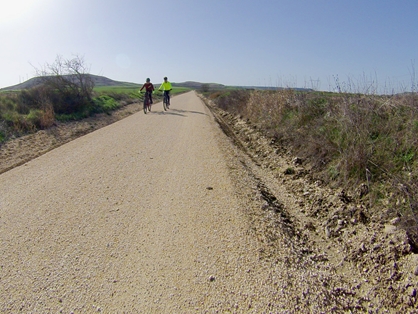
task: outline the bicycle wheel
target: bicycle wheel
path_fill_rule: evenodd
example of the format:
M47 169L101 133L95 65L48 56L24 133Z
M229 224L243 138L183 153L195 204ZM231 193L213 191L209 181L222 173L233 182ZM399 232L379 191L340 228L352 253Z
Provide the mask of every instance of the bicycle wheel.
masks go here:
M147 113L148 105L148 101L146 96L145 96L143 105L143 109L145 114Z
M167 99L166 95L164 95L163 104L164 111L167 111Z

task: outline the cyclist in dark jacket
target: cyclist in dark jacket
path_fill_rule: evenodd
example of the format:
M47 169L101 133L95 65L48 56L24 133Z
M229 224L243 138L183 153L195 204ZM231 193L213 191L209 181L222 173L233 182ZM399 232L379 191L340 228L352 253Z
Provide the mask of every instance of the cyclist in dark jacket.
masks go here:
M152 98L152 94L154 90L154 86L153 85L150 81L150 78L147 78L146 81L146 83L144 83L140 90L140 93L145 87L146 92L148 92L150 101L150 104L154 103L153 102Z

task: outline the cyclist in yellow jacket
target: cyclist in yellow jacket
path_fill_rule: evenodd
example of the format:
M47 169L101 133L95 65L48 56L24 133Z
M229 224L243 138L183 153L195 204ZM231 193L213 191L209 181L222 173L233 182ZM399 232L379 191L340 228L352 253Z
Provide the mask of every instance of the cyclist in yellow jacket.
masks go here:
M158 90L163 90L164 94L164 96L166 96L168 100L168 105L170 102L170 91L172 90L172 86L170 82L169 82L167 77L164 77L164 81L160 86Z

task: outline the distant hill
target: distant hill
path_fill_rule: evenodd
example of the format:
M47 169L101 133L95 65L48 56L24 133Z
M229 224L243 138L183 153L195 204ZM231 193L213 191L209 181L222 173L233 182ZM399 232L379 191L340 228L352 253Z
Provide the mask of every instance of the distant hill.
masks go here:
M93 80L94 84L98 87L103 86L129 86L136 87L140 84L126 82L116 81L115 81L103 76L99 76L90 74L87 75L90 75ZM0 91L15 91L19 90L32 88L39 85L43 85L42 84L44 78L40 77L34 77L22 83L8 87L0 89Z
M283 89L280 87L273 87L251 86L226 86L221 84L215 83L205 83L193 81L185 81L187 82L176 83L172 82L173 87L183 87L197 90L202 89L203 84L209 86L209 90L218 90L228 88L233 88L254 89L263 90L268 89L272 90ZM91 76L96 87L111 86L136 87L140 86L142 83L136 83L117 81L107 78L107 77L89 74L86 74ZM34 77L22 83L0 89L0 91L15 91L32 88L42 84L44 78L40 77ZM301 88L294 88L296 90L307 91L311 91L313 90ZM153 84L158 88L159 84Z
M128 86L136 87L141 84L136 83L117 81L110 79L106 77L89 74L91 76L96 87L109 86L121 86L130 87ZM43 81L43 77L34 77L22 83L0 89L0 91L15 91L19 90L32 88L36 86L41 85ZM191 81L187 81L182 83L171 83L175 87L184 87L192 89L201 89L202 85L207 84L210 89L221 89L226 87L222 84L210 83L204 83ZM155 84L153 85L159 86L159 84Z

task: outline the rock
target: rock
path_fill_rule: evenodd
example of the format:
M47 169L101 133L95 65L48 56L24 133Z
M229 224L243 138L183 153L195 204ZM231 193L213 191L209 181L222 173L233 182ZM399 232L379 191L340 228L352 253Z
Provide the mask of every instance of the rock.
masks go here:
M368 222L369 220L369 219L362 209L361 208L357 208L357 209L354 216L355 216L354 218L359 222L363 223L364 224Z
M384 232L387 234L392 234L396 232L397 228L397 227L392 225L386 224L384 226Z
M294 165L301 165L303 162L302 158L298 157L295 157L292 161Z
M369 193L369 189L368 185L367 185L364 183L360 185L357 190L358 197L361 198Z
M404 304L410 306L412 305L412 302L410 297L408 296L404 296L403 299Z
M340 200L339 199L338 195L330 195L328 198L328 203L332 204L330 205L333 206L339 203Z
M209 278L210 283L211 282L215 281L216 277L215 279L215 276L211 275Z
M412 272L415 276L418 276L418 254L411 254L410 256L410 260L409 262L410 268Z
M345 190L343 189L338 195L339 199L344 203L347 204L351 202L352 202L352 197L348 195L347 194Z
M390 222L392 225L396 225L400 222L400 218L398 217L391 219Z
M328 227L325 227L325 234L328 239L329 237L330 239L331 235L330 231Z

